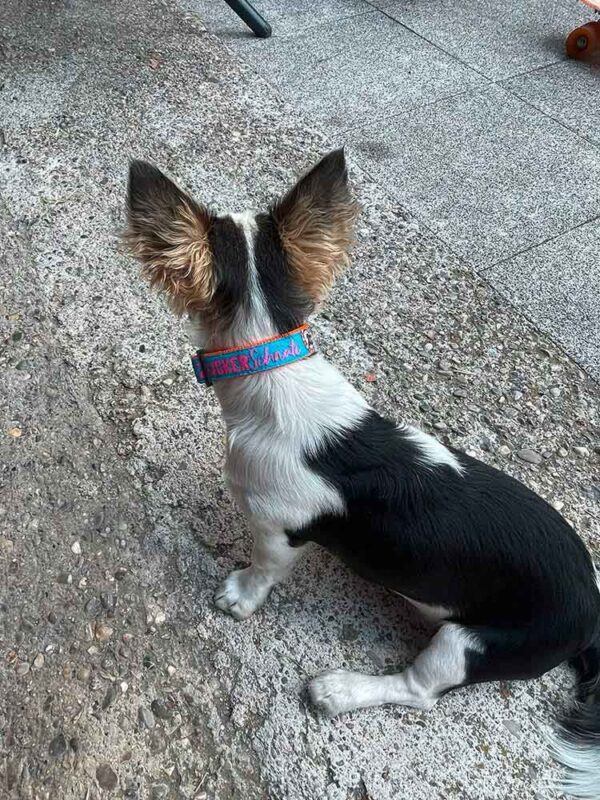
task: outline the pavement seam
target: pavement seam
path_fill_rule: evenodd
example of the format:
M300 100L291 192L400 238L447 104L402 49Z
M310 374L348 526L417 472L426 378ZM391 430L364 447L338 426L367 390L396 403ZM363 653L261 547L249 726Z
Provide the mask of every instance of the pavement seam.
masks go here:
M600 220L600 214L597 215L582 222L565 229L554 235L546 238L539 242L534 243L506 257L493 262L487 266L478 268L478 272L483 273L493 268L503 264L511 260L546 244L556 240L566 235L571 232L581 228L586 225Z

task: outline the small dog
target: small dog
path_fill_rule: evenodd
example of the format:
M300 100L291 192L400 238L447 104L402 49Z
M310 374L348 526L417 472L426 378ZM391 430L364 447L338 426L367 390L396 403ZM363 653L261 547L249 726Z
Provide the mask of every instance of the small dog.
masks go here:
M266 213L216 216L190 198L153 165L132 161L129 178L127 243L152 285L165 292L175 312L188 314L198 350L193 362L199 382L213 384L228 429L226 476L232 493L246 515L255 538L251 566L231 573L215 596L218 607L241 620L262 606L271 588L286 577L311 541L337 554L360 574L402 595L441 626L429 646L399 675L371 676L335 669L312 680L309 689L313 702L330 716L388 702L429 710L446 691L477 682L534 678L567 660L577 670L579 701L556 737L555 756L570 769L565 787L579 798L600 798L600 595L592 560L576 533L551 506L516 480L412 427L397 425L378 415L355 389L312 346L306 321L324 298L338 272L347 264L357 206L350 194L343 150L326 156Z

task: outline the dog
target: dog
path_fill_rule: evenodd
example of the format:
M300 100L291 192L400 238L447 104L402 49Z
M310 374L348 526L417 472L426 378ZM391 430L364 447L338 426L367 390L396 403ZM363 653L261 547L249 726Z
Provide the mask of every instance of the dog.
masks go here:
M154 166L138 160L130 163L125 240L151 285L165 293L175 313L188 315L195 347L194 366L199 382L214 386L227 428L226 478L231 492L246 516L254 538L251 566L231 573L215 596L218 607L241 621L264 603L272 587L287 577L311 541L329 549L361 575L403 596L440 625L438 631L412 665L397 675L371 676L337 669L318 676L308 686L313 703L329 716L389 703L429 710L448 690L479 682L535 678L567 660L577 673L578 700L554 737L554 756L568 768L565 788L578 798L600 798L600 593L592 560L579 537L558 512L520 482L417 429L383 419L323 356L315 351L306 322L324 300L338 273L347 265L358 207L350 191L344 152L340 149L327 155L266 212L218 216L196 202Z

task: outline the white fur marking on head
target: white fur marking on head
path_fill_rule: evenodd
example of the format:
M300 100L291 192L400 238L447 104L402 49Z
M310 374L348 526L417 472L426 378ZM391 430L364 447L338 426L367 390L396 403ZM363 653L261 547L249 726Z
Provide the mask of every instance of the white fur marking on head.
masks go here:
M455 470L460 474L464 473L464 469L455 455L448 450L445 446L434 437L412 426L407 425L402 430L409 439L417 446L421 453L426 466L432 466L445 465L449 466Z
M277 334L266 307L265 300L259 281L256 265L254 244L257 227L255 216L250 210L240 213L232 213L228 216L241 228L245 239L248 257L248 268L247 272L249 292L249 312L235 320L229 332L230 344L235 347L240 341L259 340Z
M245 212L225 214L224 217L230 219L238 225L244 235L248 260L247 267L248 286L250 295L248 307L237 309L234 318L228 331L221 335L218 346L219 348L239 345L239 343L268 338L276 333L269 314L266 309L265 300L260 285L256 268L254 242L257 229L255 215L250 210ZM188 334L194 345L198 349L208 349L212 343L204 327L201 317L190 316L187 326Z

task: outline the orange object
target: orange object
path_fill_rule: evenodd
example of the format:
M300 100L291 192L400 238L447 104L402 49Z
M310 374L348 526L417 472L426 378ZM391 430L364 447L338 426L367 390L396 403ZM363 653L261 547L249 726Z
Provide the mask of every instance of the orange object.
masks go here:
M585 62L600 65L600 21L592 21L577 28L568 35L566 42L566 49L567 55L571 58ZM600 0L580 0L586 5L596 11L600 12Z

